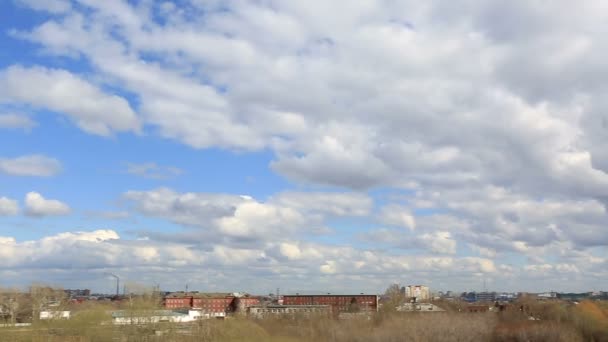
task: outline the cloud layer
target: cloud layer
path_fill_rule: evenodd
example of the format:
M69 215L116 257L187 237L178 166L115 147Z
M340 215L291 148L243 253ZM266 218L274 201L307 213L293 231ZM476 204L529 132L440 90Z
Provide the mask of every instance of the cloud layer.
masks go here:
M439 283L446 280L439 273L449 271L461 288L485 274L506 282L514 276L532 286L537 278L557 282L566 275L590 287L605 274L608 214L608 103L605 98L605 3L601 1L572 2L436 1L286 1L163 2L20 0L18 4L46 13L45 21L9 32L12 39L30 42L49 58L76 60L87 68L71 68L68 64L28 66L18 61L0 71L0 104L21 109L44 109L64 117L89 135L110 136L122 133L155 135L203 152L213 148L238 153L271 152L270 170L290 181L292 188L259 199L249 194L194 192L164 188L121 191L132 212L158 225L175 225L177 230L148 229L137 233L149 242L113 238L82 242L83 232L44 238L64 244L108 249L131 257L145 267L208 267L220 280L223 267L246 270L243 280L283 274L325 286L336 279L365 281L368 285L404 274ZM39 155L0 159L0 173L11 175L50 176L61 170L59 161ZM59 215L70 212L67 205L32 192L26 196L25 214L34 216ZM152 163L128 165L129 173L160 180L180 172ZM0 127L26 127L22 118L0 115ZM0 213L15 215L15 201L2 197ZM143 246L139 257L118 246ZM110 259L102 267L122 267ZM169 252L177 247L179 257Z

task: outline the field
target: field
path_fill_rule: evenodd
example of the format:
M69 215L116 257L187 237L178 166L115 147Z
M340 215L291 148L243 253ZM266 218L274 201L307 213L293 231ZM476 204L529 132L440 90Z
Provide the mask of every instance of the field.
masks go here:
M371 317L341 320L324 317L300 318L278 318L255 320L244 317L236 317L224 320L205 320L190 324L157 323L144 325L115 326L111 324L107 307L92 305L75 313L71 320L35 321L31 327L10 327L0 328L0 341L76 341L80 342L99 341L286 341L290 342L305 341L327 342L366 341L519 341L608 341L608 307L605 303L589 301L576 305L563 302L537 302L514 304L503 312L467 313L457 306L450 306L448 312L424 313L402 313L391 311L382 311ZM521 304L525 307L525 313L520 310Z

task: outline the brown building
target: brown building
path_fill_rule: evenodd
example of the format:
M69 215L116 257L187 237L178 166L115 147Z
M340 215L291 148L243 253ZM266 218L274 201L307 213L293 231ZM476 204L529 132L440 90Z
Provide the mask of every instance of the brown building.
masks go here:
M193 296L189 294L182 292L176 292L166 295L164 301L164 307L168 309L173 309L192 308L193 300Z
M240 311L244 312L248 307L261 304L259 298L247 295L240 296L232 293L200 293L194 292L190 293L178 292L167 295L164 299L164 307L168 309L183 309L185 308L204 311L205 312L214 314L225 313L230 313Z
M467 306L466 307L466 311L472 313L479 313L488 312L489 310L489 306L485 305L469 305Z
M378 311L378 295L366 295L362 294L358 295L335 295L329 294L327 295L283 295L283 305L327 305L331 307L332 313L337 314L341 312Z
M193 298L192 309L201 310L205 312L214 313L226 313L234 311L234 301L235 297L231 294L217 293L209 293L207 294L196 294Z

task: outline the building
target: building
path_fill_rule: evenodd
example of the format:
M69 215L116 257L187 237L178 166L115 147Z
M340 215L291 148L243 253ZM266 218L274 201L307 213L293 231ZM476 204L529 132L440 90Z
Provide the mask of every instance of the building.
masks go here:
M259 305L260 301L259 297L251 296L247 294L235 293L221 293L175 292L164 297L164 307L167 309L189 309L198 310L215 317L223 317L230 313L239 312L245 313L247 308L254 305Z
M183 292L175 292L167 295L164 299L164 307L168 309L175 309L192 308L193 304L193 297L191 294Z
M255 305L247 308L247 314L254 318L263 318L275 316L290 317L294 318L297 317L309 317L313 315L329 315L331 312L331 307L328 305L268 305L264 306L260 305Z
M193 295L191 308L195 310L200 310L204 312L213 314L217 316L235 311L234 302L234 295L227 293L197 293Z
M482 313L489 312L490 308L489 306L485 305L467 305L465 308L466 312L473 313Z
M113 324L122 325L140 325L163 322L184 323L193 322L202 319L212 318L197 310L186 310L182 311L164 310L144 311L134 312L121 310L112 312L112 320Z
M410 298L413 302L428 301L430 298L430 291L429 287L421 285L410 285L405 287L405 296L406 298Z
M62 319L70 319L71 315L71 311L51 311L45 310L39 312L39 319L41 320Z
M91 295L91 291L88 289L65 289L64 291L68 298L83 297L88 297Z
M396 311L405 312L414 312L412 311L421 312L445 312L445 310L433 304L429 303L405 303L395 308L398 310Z
M235 311L241 313L246 313L248 308L254 306L258 306L262 303L259 297L245 295L243 296L239 296L235 297L234 302Z
M497 293L495 292L477 292L476 295L476 301L479 302L493 302L497 300Z
M330 307L333 314L338 314L341 312L378 311L378 296L361 294L357 295L334 295L330 294L324 295L283 295L283 305L291 306L296 305L326 305Z
M537 294L538 299L557 299L557 293L555 292L543 292L545 293L541 293Z

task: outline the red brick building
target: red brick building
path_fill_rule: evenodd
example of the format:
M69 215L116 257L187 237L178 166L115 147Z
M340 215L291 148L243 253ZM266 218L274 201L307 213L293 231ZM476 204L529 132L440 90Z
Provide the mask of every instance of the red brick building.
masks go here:
M168 309L175 309L192 308L193 296L182 292L175 292L177 293L172 293L168 295L164 298L164 307Z
M239 296L232 293L198 293L194 292L190 293L178 292L167 295L164 299L164 307L168 309L183 309L185 308L197 310L201 310L208 313L231 313L239 311L245 312L248 307L261 304L259 298L247 295Z
M236 311L241 312L243 313L247 311L247 308L254 306L260 305L260 301L259 297L247 296L241 296L243 297L239 297L235 298L235 303Z
M235 297L230 294L200 294L194 296L193 300L192 309L201 310L205 312L214 313L228 313L234 311L234 301Z
M283 305L328 305L331 307L334 314L338 314L341 312L378 311L378 295L335 295L329 294L327 295L283 295Z

